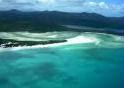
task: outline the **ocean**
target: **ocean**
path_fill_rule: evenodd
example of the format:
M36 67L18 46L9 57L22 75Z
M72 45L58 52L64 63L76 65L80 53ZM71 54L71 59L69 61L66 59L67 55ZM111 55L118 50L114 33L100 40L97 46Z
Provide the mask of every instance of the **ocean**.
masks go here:
M83 33L79 36L77 36L73 38L68 39L67 43L54 44L46 45L41 45L29 47L10 48L8 49L0 49L0 88L124 88L124 56L124 39L122 36L118 36L109 34L93 33Z

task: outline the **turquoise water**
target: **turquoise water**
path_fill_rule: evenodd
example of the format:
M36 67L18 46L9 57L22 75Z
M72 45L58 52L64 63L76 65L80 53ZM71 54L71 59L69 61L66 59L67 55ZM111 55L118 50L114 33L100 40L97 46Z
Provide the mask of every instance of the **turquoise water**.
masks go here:
M81 44L67 45L55 47L50 47L35 49L22 50L16 51L12 51L0 52L0 88L124 88L123 82L124 82L123 70L124 60L124 56L123 51L124 53L124 47L120 46L119 41L117 43L114 41L108 42L112 38L108 38L110 37L104 35L104 43L103 41L101 45L102 46L91 43L87 44ZM108 47L103 47L103 45L105 45ZM114 45L111 44L114 43Z

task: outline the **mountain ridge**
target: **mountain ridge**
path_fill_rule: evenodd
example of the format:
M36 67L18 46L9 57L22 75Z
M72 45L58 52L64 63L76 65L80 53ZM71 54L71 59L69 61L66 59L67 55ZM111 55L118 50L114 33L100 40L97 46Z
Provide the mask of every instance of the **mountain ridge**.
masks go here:
M61 25L75 25L91 27L96 28L103 28L116 29L120 30L124 29L124 17L108 17L95 13L90 13L84 12L80 13L70 12L72 13L68 12L52 11L42 11L28 12L24 12L16 10L12 10L8 11L0 11L0 31L31 31L29 30L36 31L53 31L57 29L59 31L58 27L60 30L64 30Z

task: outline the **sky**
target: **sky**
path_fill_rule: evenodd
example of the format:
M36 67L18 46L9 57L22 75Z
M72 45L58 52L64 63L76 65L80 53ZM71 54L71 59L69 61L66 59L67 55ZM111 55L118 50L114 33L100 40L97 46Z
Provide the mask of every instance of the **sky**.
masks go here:
M73 12L82 12L97 13L107 16L115 17L124 16L124 0L0 0L0 10L5 11L3 10L8 10L15 9L23 11L42 11L47 10L52 11L56 11Z

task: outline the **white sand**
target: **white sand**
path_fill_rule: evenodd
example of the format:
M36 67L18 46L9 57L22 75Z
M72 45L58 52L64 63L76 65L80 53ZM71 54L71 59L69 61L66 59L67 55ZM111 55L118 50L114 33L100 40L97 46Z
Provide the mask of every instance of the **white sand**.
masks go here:
M9 39L17 40L22 41L41 41L52 40L61 39L65 39L77 36L78 34L79 36L79 32L68 32L62 31L64 32L52 32L40 33L36 33L22 32L0 32L0 38Z
M112 47L120 46L122 47L124 43L124 38L122 36L118 36L112 35L109 36L109 34L91 33L80 33L82 34L77 33L75 34L75 32L71 33L67 32L57 32L56 34L54 31L52 35L52 31L51 33L46 33L50 35L49 36L47 35L48 36L44 36L48 38L49 37L55 38L56 36L56 39L63 38L67 40L67 42L62 43L58 43L43 45L26 46L22 46L10 48L0 48L0 52L3 51L1 52L6 51L10 51L21 50L25 49L38 48L54 47L62 46L65 45L69 45L80 44L93 43L100 47L102 47L106 46L111 48ZM36 36L34 37L38 36L37 37L42 35L42 38L43 36L44 38L43 34L32 34L33 36L31 37ZM106 40L106 36L107 36L108 40ZM29 36L32 36L30 35L27 36L30 38ZM75 35L79 34L78 36ZM60 34L63 33L65 34ZM110 36L110 41L109 39ZM32 37L31 39L33 40ZM36 40L35 37L34 39ZM27 34L29 34L28 32ZM105 37L105 41L104 39Z
M66 45L71 45L83 43L97 43L100 41L95 38L85 36L79 35L79 36L72 38L67 39L67 42L61 43L48 44L44 45L40 45L28 46L22 46L10 48L3 48L5 49L1 48L0 47L0 51L1 51L5 50L3 51L13 50L11 51L15 50L13 51L18 50L28 49L35 48L40 48L53 47L61 46Z

